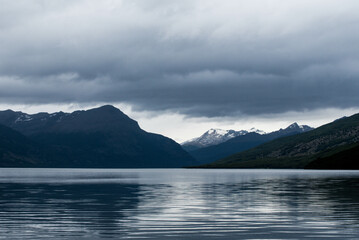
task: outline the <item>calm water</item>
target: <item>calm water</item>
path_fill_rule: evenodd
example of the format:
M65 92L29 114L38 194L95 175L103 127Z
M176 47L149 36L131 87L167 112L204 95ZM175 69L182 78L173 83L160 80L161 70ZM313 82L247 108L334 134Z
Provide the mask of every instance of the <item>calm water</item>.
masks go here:
M282 170L215 170L169 169L134 170L42 169L0 169L0 239L181 239L359 239L359 171L304 171Z

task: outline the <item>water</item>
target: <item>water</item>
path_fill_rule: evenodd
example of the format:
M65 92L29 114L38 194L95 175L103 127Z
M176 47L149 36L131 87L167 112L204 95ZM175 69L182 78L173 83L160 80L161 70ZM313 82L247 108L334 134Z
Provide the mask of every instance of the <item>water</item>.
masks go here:
M81 169L0 169L0 239L209 239L359 239L359 171L312 171L290 170L208 170L186 169L129 169L123 170Z

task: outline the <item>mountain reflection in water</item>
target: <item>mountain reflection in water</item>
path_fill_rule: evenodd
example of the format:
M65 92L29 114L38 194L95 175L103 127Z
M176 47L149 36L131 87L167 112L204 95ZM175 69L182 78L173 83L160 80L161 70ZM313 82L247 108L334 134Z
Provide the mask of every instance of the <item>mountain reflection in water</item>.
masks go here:
M130 169L122 170L84 169L0 169L0 239L179 239L359 239L359 171L311 171L289 170L210 170L188 169Z

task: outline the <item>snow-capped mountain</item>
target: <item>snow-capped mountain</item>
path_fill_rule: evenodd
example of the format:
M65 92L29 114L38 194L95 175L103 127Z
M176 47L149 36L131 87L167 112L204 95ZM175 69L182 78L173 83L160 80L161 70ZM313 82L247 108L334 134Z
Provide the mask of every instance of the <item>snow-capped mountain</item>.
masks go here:
M288 127L284 129L280 129L279 131L283 131L292 132L294 131L299 132L306 132L312 130L313 130L313 128L309 126L305 125L297 125L299 124L295 122L295 123L292 124L288 126Z
M233 130L213 129L211 129L206 132L199 137L197 138L192 139L182 143L181 145L187 150L192 150L206 147L219 144L228 140L235 137L248 134L250 132L255 132L259 134L263 134L266 133L262 131L254 128L253 128L249 130L243 130L237 131Z
M261 134L260 135L261 131L254 129L248 131L255 131L243 135L237 136L219 144L214 145L206 147L196 148L189 149L189 146L181 146L186 150L198 161L204 164L208 163L224 158L233 154L247 150L278 138L294 135L309 131L314 129L310 127L305 125L298 125L297 123L293 123L287 127L269 133Z
M252 128L248 130L243 130L237 131L233 130L213 129L209 130L199 137L186 141L181 144L184 149L188 151L193 151L197 149L204 148L226 142L231 139L239 136L243 136L249 133L256 133L262 135L267 134L265 131L259 130L255 128ZM271 135L276 136L283 136L287 134L292 134L293 132L298 133L309 131L313 129L309 126L305 125L300 125L295 122L284 129L280 129L276 131L269 133L267 133Z

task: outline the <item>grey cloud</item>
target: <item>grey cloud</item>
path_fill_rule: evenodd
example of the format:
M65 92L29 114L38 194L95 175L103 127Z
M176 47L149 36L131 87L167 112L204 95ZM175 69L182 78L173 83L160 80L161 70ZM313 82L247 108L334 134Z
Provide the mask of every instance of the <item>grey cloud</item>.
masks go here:
M359 48L358 15L359 5L357 1L294 1L218 1L214 0L178 1L149 0L145 1L50 1L19 1L15 4L11 1L0 0L0 5L5 6L0 15L0 100L5 103L127 102L137 109L177 111L192 116L222 116L255 115L266 113L277 113L335 107L342 108L359 107Z

